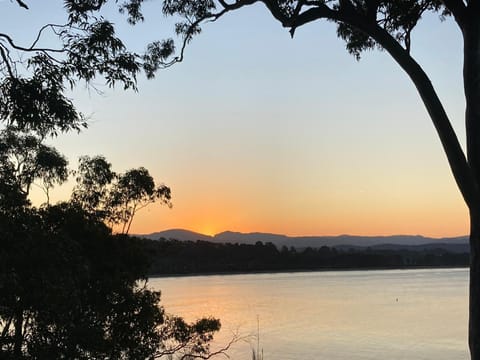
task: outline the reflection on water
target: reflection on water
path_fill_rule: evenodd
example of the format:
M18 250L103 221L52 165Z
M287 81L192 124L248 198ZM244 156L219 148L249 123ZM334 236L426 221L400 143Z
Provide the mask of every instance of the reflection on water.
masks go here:
M218 337L218 344L226 343L233 332L237 331L242 335L257 334L257 314L260 319L260 334L265 360L317 359L336 360L364 359L373 360L427 359L446 360L468 358L467 337L468 305L468 271L464 269L443 269L423 270L357 271L198 276L188 277L153 278L149 286L162 291L162 302L168 312L183 316L188 320L210 315L221 318L222 330ZM232 360L242 360L251 359L251 346L256 342L252 339L251 344L244 342L237 343L230 353Z

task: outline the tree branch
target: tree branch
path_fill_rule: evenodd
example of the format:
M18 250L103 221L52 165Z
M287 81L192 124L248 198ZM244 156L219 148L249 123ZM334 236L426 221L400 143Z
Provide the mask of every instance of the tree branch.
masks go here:
M294 17L290 18L285 18L284 16L280 16L278 9L273 9L276 11L271 13L275 18L281 22L284 27L289 27L291 36L293 37L296 29L301 26L319 19L326 19L338 21L340 20L340 15L339 11L333 10L326 5L320 4L315 7L308 9ZM268 10L272 11L271 6ZM270 3L272 1L267 1Z
M183 61L184 57L184 53L187 45L190 40L192 35L197 27L203 22L214 22L227 13L231 11L239 9L245 6L251 5L257 2L259 0L238 0L234 3L230 4L227 3L223 0L219 0L219 3L222 5L223 9L217 13L211 13L192 22L187 30L182 43L180 54L168 62L161 62L161 68L166 68L170 67L175 64Z
M15 43L12 38L8 35L4 33L0 33L0 38L4 38L10 45L13 48L20 51L31 52L39 51L44 52L64 53L67 50L63 49L41 48L37 48L33 47L26 48L15 44Z
M292 37L296 28L322 18L338 22L342 22L359 30L370 36L387 51L408 75L415 85L436 129L455 179L465 201L470 208L480 200L480 195L477 190L472 172L448 117L429 78L421 67L399 43L388 32L375 22L370 21L366 18L350 11L334 10L323 4L308 9L294 18L286 18L276 6L270 1L264 0L275 18L281 22L284 27L291 27ZM463 16L460 10L465 7L461 1L449 1L451 6L456 5L455 12L459 17Z
M455 132L439 98L430 80L427 75L421 67L395 39L384 29L377 25L362 24L357 22L350 22L349 24L368 34L390 54L393 58L408 75L415 85L419 94L434 125L437 131L455 180L466 203L469 207L476 206L480 197L475 182L471 169L468 164L465 154L461 147Z
M30 49L34 49L40 39L43 32L44 31L48 28L51 28L53 32L57 35L59 35L58 34L55 29L56 28L65 28L69 27L69 25L65 25L51 24L51 23L43 26L40 29L37 34L37 37L29 48Z
M189 359L209 359L216 356L220 355L224 355L228 357L229 356L225 354L235 342L236 343L239 339L238 335L234 334L231 340L222 348L214 352L210 353L207 355L192 355L186 354L180 358L182 359L180 360Z
M276 19L285 27L290 27L290 23L291 17L287 17L281 10L278 5L278 1L272 0L261 0L265 5L271 13L275 19Z
M13 319L13 315L11 315L6 322L2 330L2 333L0 337L3 340L7 335L9 331L9 329Z
M222 348L204 355L197 354L193 354L188 352L183 354L180 358L180 360L195 359L200 359L207 360L220 355L229 356L225 353L231 348L231 346L235 343L241 339L238 334L234 333L231 340ZM176 346L156 353L154 356L155 359L171 356L181 351L190 345L188 342L186 343L181 343Z
M219 0L219 2L225 10L229 11L239 9L242 7L250 5L258 1L259 0L238 0L231 4L226 3L224 0Z
M464 26L465 26L467 14L467 8L463 1L461 0L443 0L443 2L445 6L453 15L455 20L462 30Z
M0 55L3 61L4 62L10 77L14 79L15 75L11 66L10 61L8 54L4 48L0 44Z
M19 6L28 10L29 9L27 5L21 0L16 0L16 1Z

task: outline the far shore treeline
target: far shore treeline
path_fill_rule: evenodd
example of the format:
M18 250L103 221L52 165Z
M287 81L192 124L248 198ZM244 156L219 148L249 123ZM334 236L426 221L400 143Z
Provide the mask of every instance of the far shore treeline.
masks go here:
M149 255L151 261L149 271L151 276L196 274L217 273L241 273L271 271L331 270L374 269L396 269L426 267L466 267L469 263L469 252L454 252L441 247L408 247L391 249L379 247L330 247L324 246L317 248L308 247L301 249L285 246L278 248L271 242L264 243L260 241L254 244L227 243L223 244L200 240L194 241L183 241L162 238L158 240L153 240L138 238Z

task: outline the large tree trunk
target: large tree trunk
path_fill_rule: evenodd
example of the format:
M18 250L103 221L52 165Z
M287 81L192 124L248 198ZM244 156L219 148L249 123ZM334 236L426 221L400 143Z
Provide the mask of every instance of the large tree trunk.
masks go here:
M356 13L351 13L331 10L325 5L316 9L304 11L303 19L292 24L284 22L284 26L293 26L292 31L297 27L320 18L328 18L337 22L342 22L365 33L372 38L385 49L410 77L416 87L436 129L445 152L451 169L459 189L470 211L471 227L470 243L471 253L470 269L469 342L472 360L480 360L480 200L480 0L463 1L459 0L448 1L447 7L456 15L456 19L463 33L464 41L464 67L463 71L466 105L466 111L465 115L467 142L467 155L466 157L446 112L427 75L422 68L411 56L408 49L404 48L388 31L377 23ZM282 16L278 15L276 19L283 20Z
M462 28L464 39L464 67L463 71L466 105L465 119L467 139L467 160L446 113L427 75L419 65L404 48L383 29L379 26L373 27L358 25L360 29L371 36L386 49L411 78L417 89L435 126L457 184L470 211L471 226L470 243L471 252L470 269L469 344L472 360L480 360L480 195L480 1L472 2Z
M469 310L469 346L472 360L480 360L480 310L479 306L480 302L480 226L480 209L477 211L471 211L470 216L471 221L470 228L470 287Z
M463 29L464 43L464 66L463 71L466 105L465 120L467 139L467 151L468 163L475 181L477 195L479 191L480 179L480 24L478 12L479 8L478 4L472 6ZM472 360L480 360L480 202L477 197L469 202L470 216L470 286L469 309L469 346Z
M447 115L427 76L418 64L389 34L379 27L374 28L366 32L385 48L406 72L414 83L436 128L445 151L456 182L470 211L470 286L469 309L469 346L472 360L480 360L480 0L469 8L470 12L463 25L464 47L464 67L463 71L466 105L465 119L467 139L467 160L465 157Z

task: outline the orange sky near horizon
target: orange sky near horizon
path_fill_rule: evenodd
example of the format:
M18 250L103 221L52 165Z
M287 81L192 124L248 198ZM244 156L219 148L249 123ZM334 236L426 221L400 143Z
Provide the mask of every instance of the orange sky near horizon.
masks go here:
M248 216L243 220L237 215L237 220L225 215L233 210L223 210L199 209L204 215L198 217L198 213L174 215L175 207L172 209L154 210L147 214L138 214L138 218L133 223L131 233L144 234L170 229L184 229L211 236L226 231L234 231L246 233L255 232L273 233L294 236L332 236L344 234L366 236L411 235L421 235L434 238L462 236L468 234L468 221L466 212L458 211L453 218L451 212L440 211L429 214L433 221L426 222L425 217L419 218L417 214L410 212L409 216L399 219L392 216L391 220L385 217L381 218L377 217L373 213L364 216L344 217L339 217L334 213L324 217L319 216L318 220L309 223L308 219L296 219L280 221L273 219L267 221L263 218L256 221Z
M132 227L132 233L143 234L169 229L181 228L209 235L213 235L225 231L278 233L293 236L324 235L338 235L342 234L372 236L383 235L420 235L432 237L449 237L468 235L468 212L459 195L446 193L434 199L428 197L413 203L401 199L402 195L396 193L389 197L384 194L369 198L362 196L341 201L337 195L329 196L317 193L305 194L305 198L294 202L275 199L245 199L240 196L225 197L222 191L222 197L208 196L182 196L180 191L176 197L175 186L172 186L174 205L172 209L155 205L139 214Z

